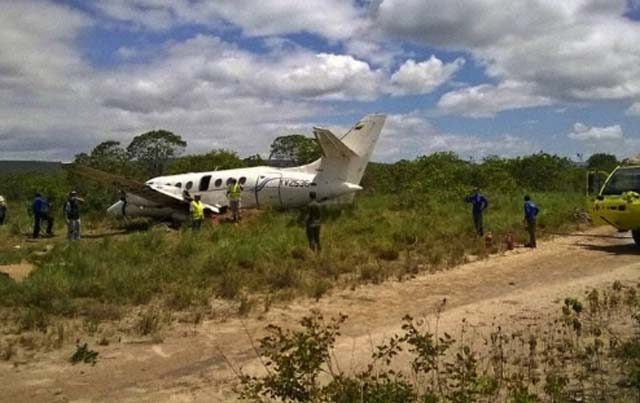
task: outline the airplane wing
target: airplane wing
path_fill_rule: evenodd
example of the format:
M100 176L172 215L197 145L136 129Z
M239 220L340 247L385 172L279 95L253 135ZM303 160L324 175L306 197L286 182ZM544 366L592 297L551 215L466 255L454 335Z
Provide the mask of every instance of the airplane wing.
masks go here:
M153 185L149 185L122 176L109 173L89 167L81 165L73 165L72 172L87 178L115 187L127 193L132 194L163 206L181 209L188 208L190 200ZM220 213L220 206L216 206L203 203L206 208L217 214Z

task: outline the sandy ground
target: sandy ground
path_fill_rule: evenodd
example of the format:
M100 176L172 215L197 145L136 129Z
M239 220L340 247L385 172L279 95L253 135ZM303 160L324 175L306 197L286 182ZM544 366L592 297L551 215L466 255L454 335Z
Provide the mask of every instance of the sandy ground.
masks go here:
M257 313L244 320L206 321L197 326L177 325L165 332L163 344L113 343L107 347L91 346L100 353L97 365L71 365L67 361L75 348L69 347L41 356L36 360L16 366L9 363L0 363L0 400L40 402L59 401L91 402L96 401L138 401L197 402L235 401L231 387L235 379L223 356L250 372L261 369L248 337L259 338L267 322L288 326L316 308L327 318L342 313L350 316L336 345L336 356L342 369L355 370L364 364L370 355L372 346L399 331L403 315L407 314L433 322L437 305L445 298L447 302L440 318L440 330L455 334L464 318L477 333L494 325L516 326L537 321L557 312L565 296L583 296L586 289L606 286L617 280L633 284L640 282L640 251L627 234L618 234L607 228L598 228L582 234L562 235L541 244L537 250L522 249L434 274L425 274L404 282L389 281L379 285L362 286L354 290L335 291L317 301L297 301L286 306L273 306L266 315Z
M18 264L6 265L0 265L0 275L7 275L14 280L19 282L25 279L34 268L30 263L26 262L22 262Z

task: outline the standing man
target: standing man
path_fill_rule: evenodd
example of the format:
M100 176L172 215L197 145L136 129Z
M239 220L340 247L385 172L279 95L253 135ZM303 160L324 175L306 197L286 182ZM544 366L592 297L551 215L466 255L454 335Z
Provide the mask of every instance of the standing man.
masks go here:
M201 201L201 197L200 194L196 194L190 204L191 221L192 231L198 231L201 229L204 218L204 205Z
M39 238L40 234L41 227L41 223L45 202L45 201L40 193L36 193L32 201L32 210L34 222L33 228L33 232L32 237L35 239Z
M42 197L42 202L40 212L40 218L41 222L46 222L47 224L46 230L46 234L49 238L53 236L53 228L54 222L53 218L51 214L52 203L46 197Z
M7 209L6 203L4 197L0 195L0 226L4 225L6 219Z
M85 202L84 200L78 197L76 191L71 191L67 200L65 203L63 208L68 228L68 240L80 240L80 204Z
M315 192L310 192L309 195L310 199L310 203L308 204L308 208L306 224L306 231L310 249L317 253L321 250L320 241L321 213L320 203L317 200L317 196Z
M233 220L236 224L240 219L240 205L243 188L238 182L236 178L232 178L229 186L227 192L227 197L230 203L230 208L232 212L233 216Z
M476 232L478 236L483 236L484 233L483 228L483 214L484 210L488 207L488 201L483 195L479 193L479 188L475 187L472 194L465 198L465 202L472 204L472 213L474 225Z
M531 200L530 195L525 195L524 200L524 219L529 237L529 242L525 244L525 247L536 248L536 226L537 216L539 212L538 208Z

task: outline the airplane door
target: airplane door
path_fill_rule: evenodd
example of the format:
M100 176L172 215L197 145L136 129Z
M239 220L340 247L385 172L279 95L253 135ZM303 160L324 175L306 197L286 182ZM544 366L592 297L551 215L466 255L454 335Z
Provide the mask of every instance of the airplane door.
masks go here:
M260 208L268 206L275 207L279 207L282 205L281 200L280 190L282 178L282 175L278 173L272 173L274 174L259 175L256 185L256 199Z

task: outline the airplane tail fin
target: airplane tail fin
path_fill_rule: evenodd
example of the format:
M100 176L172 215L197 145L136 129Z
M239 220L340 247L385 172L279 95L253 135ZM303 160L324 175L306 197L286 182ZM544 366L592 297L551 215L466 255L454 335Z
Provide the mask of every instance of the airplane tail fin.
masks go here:
M355 125L343 136L339 138L328 129L320 128L314 128L314 133L322 151L322 158L302 168L307 171L314 171L318 173L317 182L345 182L355 185L359 184L363 175L385 122L386 115L367 115Z

